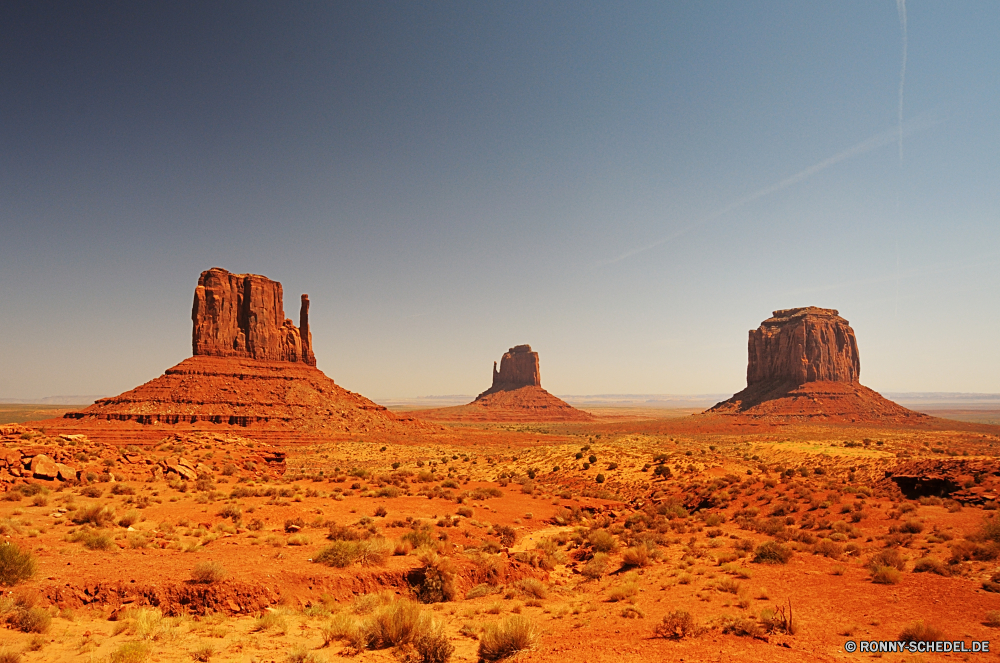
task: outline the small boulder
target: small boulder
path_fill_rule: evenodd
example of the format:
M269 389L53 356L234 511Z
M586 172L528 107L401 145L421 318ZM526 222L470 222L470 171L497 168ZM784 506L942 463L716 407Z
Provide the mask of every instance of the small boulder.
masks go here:
M67 465L60 463L55 463L58 471L58 478L64 481L73 480L77 478L77 473L75 469Z
M30 468L34 477L53 480L57 478L59 474L59 466L45 454L37 454L32 459Z

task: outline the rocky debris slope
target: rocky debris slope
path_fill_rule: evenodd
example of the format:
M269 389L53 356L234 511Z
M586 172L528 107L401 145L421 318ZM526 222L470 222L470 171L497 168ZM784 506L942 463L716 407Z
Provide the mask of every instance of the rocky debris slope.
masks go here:
M847 320L840 317L837 310L814 307L777 310L756 329L749 332L747 387L729 399L714 406L709 413L755 417L776 417L843 422L879 421L905 423L926 422L931 418L902 407L859 383L860 359L856 337Z
M300 363L258 361L243 359L196 356L183 361L158 378L113 398L101 399L85 410L64 414L64 420L73 420L77 426L102 422L132 422L143 425L185 425L200 428L217 426L295 431L302 434L319 435L394 430L409 425L382 406L343 388L317 369Z
M256 274L233 274L222 268L213 268L202 272L195 290L192 312L193 329L192 342L194 355L247 358L269 361L301 362L311 366L316 366L308 320L309 296L302 294L300 312L300 324L298 328L284 315L282 285L278 282Z
M65 482L70 484L111 483L165 478L191 482L223 475L251 478L278 477L285 473L285 452L271 445L237 436L216 434L168 435L150 447L141 448L133 446L122 448L95 441L82 434L66 434L51 436L36 430L20 426L0 426L0 484L15 485L19 484Z

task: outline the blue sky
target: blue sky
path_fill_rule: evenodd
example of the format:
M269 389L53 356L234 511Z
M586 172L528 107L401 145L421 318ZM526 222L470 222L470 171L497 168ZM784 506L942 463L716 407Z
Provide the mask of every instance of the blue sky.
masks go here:
M198 274L211 266L263 274L284 283L287 311L307 291L318 366L343 386L374 398L479 392L488 386L493 362L511 345L529 343L540 352L543 386L558 394L735 392L745 385L747 332L779 308L814 305L839 309L859 337L863 383L880 390L1000 392L1000 40L1000 3L910 3L906 7L906 67L899 118L904 30L896 2L392 3L4 3L0 21L0 398L118 393L150 379L190 355L190 306Z

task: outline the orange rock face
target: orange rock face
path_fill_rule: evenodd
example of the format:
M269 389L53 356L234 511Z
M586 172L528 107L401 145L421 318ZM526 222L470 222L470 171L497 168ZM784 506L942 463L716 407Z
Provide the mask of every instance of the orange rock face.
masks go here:
M765 418L851 422L879 421L909 424L926 421L928 417L902 407L859 383L860 359L854 331L836 310L812 307L776 311L756 329L749 331L747 387L729 399L715 405L709 413Z
M860 361L855 334L847 321L840 317L837 310L812 307L773 311L773 317L762 322L758 329L749 331L747 381L748 387L767 382L789 382L799 385L809 382L824 381L858 383L860 374Z
M269 361L301 362L312 366L316 364L308 322L309 299L307 295L302 295L299 327L284 316L282 287L280 283L256 274L233 274L221 268L213 268L202 273L195 291L192 312L193 330L192 337L193 355L248 358Z
M477 399L501 391L509 391L528 386L540 387L540 374L538 353L532 351L530 345L525 344L512 347L502 356L499 372L495 361L493 371L493 382L491 388L479 395Z

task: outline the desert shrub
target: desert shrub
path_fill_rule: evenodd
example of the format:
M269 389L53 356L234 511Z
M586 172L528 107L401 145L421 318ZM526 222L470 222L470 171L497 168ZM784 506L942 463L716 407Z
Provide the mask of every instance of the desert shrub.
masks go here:
M418 583L415 588L417 598L424 603L434 603L454 600L456 593L456 569L451 560L432 551L428 550L421 554L420 560L423 565Z
M516 532L513 527L505 525L494 526L494 533L497 535L502 546L509 547L513 545L516 541Z
M923 531L923 525L921 522L914 520L908 520L899 526L899 531L904 533L917 534Z
M131 509L121 517L118 522L119 526L126 528L130 527L141 520L141 515L137 509Z
M879 566L892 568L901 571L905 568L906 558L897 550L893 548L887 548L876 553L869 559L868 564L869 570Z
M93 485L89 485L80 490L80 495L91 498L98 498L102 496L103 492L101 488Z
M833 559L838 559L843 553L843 546L829 539L823 539L816 543L813 549L814 554L821 555Z
M34 575L36 568L35 558L29 550L23 550L16 544L8 541L0 544L0 585L11 586L28 579Z
M5 647L0 649L0 663L20 663L22 656L21 652L10 650Z
M345 640L353 644L359 642L359 626L355 618L347 614L339 613L334 615L326 624L321 627L321 635L324 641L324 646L329 646L330 642Z
M944 639L944 633L940 630L928 624L921 620L918 620L905 627L899 636L899 640L904 642L923 641L935 641Z
M287 545L292 546L301 546L310 544L310 538L306 535L301 533L290 535L287 541Z
M432 530L428 527L416 527L401 537L401 541L411 544L412 549L416 549L424 547L433 547L435 544L435 539Z
M498 622L491 623L486 626L481 636L478 651L479 658L484 661L495 661L510 657L533 646L537 638L537 630L533 623L525 616L514 614Z
M115 513L113 508L94 503L77 509L72 515L71 520L77 524L90 524L98 527L102 527L113 522L115 518Z
M120 615L113 631L113 636L122 633L136 636L141 640L157 639L161 634L163 627L163 615L159 609L147 607L128 608Z
M239 505L233 504L227 504L216 514L223 518L230 518L235 522L241 519L242 515L242 510Z
M50 629L52 618L48 611L43 608L35 606L17 606L6 618L9 624L18 630L27 633L45 633Z
M250 627L250 632L265 632L273 629L278 633L284 634L287 630L287 623L283 616L278 612L267 610L258 617Z
M334 567L342 568L354 563L365 565L382 565L389 552L388 548L384 540L350 541L341 540L335 541L315 555L313 561Z
M597 579L601 577L606 573L608 565L608 555L605 553L596 553L581 570L581 574L590 579Z
M454 651L454 647L450 642L440 627L428 621L426 626L422 626L412 640L411 645L416 655L408 658L415 663L448 663Z
M759 638L763 635L761 627L752 619L741 617L723 616L720 622L720 629L722 633L754 638Z
M897 569L891 566L879 565L875 565L870 568L872 582L878 584L897 584L901 578L901 572Z
M222 474L226 476L232 476L237 472L237 467L232 463L226 463L223 468Z
M544 583L534 578L525 578L517 583L517 587L524 595L539 599L545 599L548 595L548 591Z
M757 547L754 556L753 561L757 563L778 564L785 564L792 558L792 551L782 544L775 541L767 541Z
M681 610L676 610L664 616L661 621L654 629L654 635L657 637L671 639L680 639L694 634L694 620L689 612Z
M296 532L305 527L305 521L301 518L297 518L293 519L286 519L284 526L284 531L287 533L292 533Z
M742 583L732 578L724 578L715 583L716 590L729 593L736 595L742 587Z
M624 551L622 561L623 565L627 567L644 567L651 563L652 559L650 548L645 545L632 546Z
M91 550L111 550L115 545L113 538L109 534L87 527L85 527L68 536L67 539L74 542L82 542L85 547Z
M983 622L987 626L995 628L1000 627L1000 611L992 610L987 613Z
M191 572L192 581L196 583L211 584L223 580L227 575L227 573L222 565L215 561L204 561L195 565Z
M611 602L631 601L637 596L639 589L638 584L634 578L630 578L616 587L612 588L609 592L608 599Z
M205 663L209 662L215 653L215 649L210 645L205 645L189 653L194 661Z
M134 487L124 483L117 483L111 488L111 493L115 495L135 495L136 491Z
M618 543L615 537L607 531L602 529L591 531L588 537L589 544L596 552L605 553L610 553L615 551L618 547Z
M942 561L927 557L916 560L913 572L922 572L933 573L944 576L949 576L950 572L947 566Z
M148 643L140 641L132 641L123 644L109 656L109 663L142 663L147 660L151 652L151 647Z
M418 604L407 600L393 602L383 606L375 611L373 615L362 625L362 636L368 648L373 649L381 649L402 644L410 641L417 632L420 625L421 610Z

